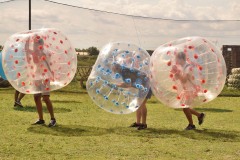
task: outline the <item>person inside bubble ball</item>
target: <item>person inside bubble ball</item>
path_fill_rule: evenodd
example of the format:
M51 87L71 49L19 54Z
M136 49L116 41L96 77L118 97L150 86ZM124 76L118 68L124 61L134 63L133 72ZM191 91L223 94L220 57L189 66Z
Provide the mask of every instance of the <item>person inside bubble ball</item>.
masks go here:
M122 75L121 76L122 80L126 83L123 83L117 84L117 87L121 87L126 88L133 87L139 89L139 87L140 83L137 81L141 81L141 85L144 86L145 86L148 79L147 75L139 70L131 68L129 68L119 64L119 63L114 62L112 65L112 71L116 74ZM148 93L141 105L136 112L136 122L135 122L129 126L131 127L135 127L139 130L142 130L147 128L147 122L146 124L147 116L147 109L146 104L147 100L151 98L152 94L152 92L150 88L148 92ZM145 95L143 91L139 91L139 97L141 97Z
M205 114L204 113L200 113L195 110L191 108L191 106L195 97L197 96L197 92L199 91L197 85L195 85L193 80L192 79L193 75L192 66L186 62L186 54L183 52L178 52L176 55L176 65L173 65L171 71L174 75L175 80L179 80L179 85L181 85L182 89L178 95L180 102L180 104L184 107L183 110L184 113L189 123L189 125L184 129L187 130L192 130L196 128L196 127L193 122L192 115L193 115L197 116L199 125L200 125L203 123L205 116Z
M36 106L39 118L33 125L40 125L45 124L43 117L42 102L43 101L44 101L50 114L51 119L49 125L47 126L52 127L56 125L56 120L54 116L53 106L51 101L50 98L50 94L49 90L50 86L50 80L55 77L53 77L53 74L50 67L47 56L47 52L44 48L44 41L40 36L37 35L33 36L32 40L30 40L30 37L26 42L25 48L27 55L27 60L29 64L33 64L32 67L34 71L33 70L32 76L34 80L35 84L35 85L39 91L44 91L43 93L35 94L34 95L34 99ZM29 43L32 42L33 44L33 50L29 50ZM41 100L42 97L42 101Z

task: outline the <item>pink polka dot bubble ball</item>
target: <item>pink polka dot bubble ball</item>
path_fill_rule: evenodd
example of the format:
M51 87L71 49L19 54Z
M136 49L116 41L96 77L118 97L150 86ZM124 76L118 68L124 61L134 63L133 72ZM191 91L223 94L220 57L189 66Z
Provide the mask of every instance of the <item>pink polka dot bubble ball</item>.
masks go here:
M15 89L23 93L27 94L31 94L42 93L51 91L59 89L69 84L72 80L76 72L77 64L77 57L75 51L70 42L68 38L60 31L56 29L46 29L38 29L29 31L25 31L17 33L13 35L8 39L4 45L2 61L4 71L8 80Z
M225 83L226 77L226 65L223 57L221 51L208 40L206 38L198 37L188 37L169 42L160 46L156 49L151 57L150 62L150 77L151 87L154 94L161 102L167 106L174 108L184 108L197 106L210 101L214 99L219 95L223 88Z

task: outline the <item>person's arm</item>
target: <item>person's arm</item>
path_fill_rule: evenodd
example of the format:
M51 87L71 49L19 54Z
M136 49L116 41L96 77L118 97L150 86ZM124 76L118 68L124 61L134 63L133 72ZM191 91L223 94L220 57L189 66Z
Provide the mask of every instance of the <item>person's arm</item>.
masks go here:
M43 51L41 51L43 56L42 55L41 59L45 64L48 70L51 74L52 76L52 80L56 79L54 77L54 72L53 72L49 63L49 56L47 59L47 54ZM47 52L48 54L48 51ZM49 52L49 54L50 54L50 53Z
M191 76L191 72L190 70L189 72L189 68L186 68L187 71L188 69L188 71L184 74L183 74L178 70L175 74L175 78L178 79L183 83L186 83L189 79L190 81Z
M120 83L115 85L118 87L127 88L131 87L131 85L126 83Z
M29 39L30 39L29 37L26 41L24 49L26 54L27 62L30 63L30 58L31 60L30 56L30 52L31 52L29 48Z
M174 76L174 80L178 80L180 75L180 71L175 64L174 66L173 64L171 71L170 69L170 74L171 72Z
M28 37L25 44L25 51L28 51L29 49L29 42L30 38Z
M175 77L178 81L179 79L182 83L186 83L188 80L189 78L190 80L190 76L187 72L187 74L182 74L179 72L175 74Z

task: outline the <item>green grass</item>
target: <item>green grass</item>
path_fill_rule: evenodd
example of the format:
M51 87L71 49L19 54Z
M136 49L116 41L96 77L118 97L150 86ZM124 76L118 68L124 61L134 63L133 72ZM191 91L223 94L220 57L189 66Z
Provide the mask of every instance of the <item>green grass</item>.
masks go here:
M97 56L77 56L78 62L78 66L90 66L94 65L95 62L97 58Z
M194 131L183 131L183 128L188 124L182 112L178 110L174 110L164 106L153 97L148 103L148 129L141 131L128 127L131 123L135 121L135 113L128 115L116 115L108 113L95 105L88 96L86 90L81 89L78 83L72 83L72 84L58 91L52 92L51 96L54 106L58 125L54 128L49 128L45 126L31 126L30 124L37 119L37 115L32 95L27 95L22 102L25 106L23 109L13 109L13 98L14 90L10 89L0 89L0 120L1 124L0 131L0 159L98 159L145 159L172 159L176 160L181 159L187 159L191 160L200 159L216 159L214 160L224 159L228 160L239 159L240 155L240 111L239 106L240 102L240 98L236 97L224 97L222 96L207 104L196 108L200 111L206 112L207 116L205 123L201 127L197 126L198 130ZM45 120L49 120L49 114L45 108L44 113ZM223 95L229 91L224 89ZM236 90L235 96L240 95Z

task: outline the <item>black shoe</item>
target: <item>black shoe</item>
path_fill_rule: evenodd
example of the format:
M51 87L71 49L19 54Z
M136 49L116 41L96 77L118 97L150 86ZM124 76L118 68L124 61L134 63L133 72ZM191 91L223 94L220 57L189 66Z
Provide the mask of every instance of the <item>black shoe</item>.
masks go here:
M132 127L138 127L142 125L135 122L129 126Z
M200 125L204 122L204 118L207 116L203 113L202 112L198 118L198 124Z
M34 123L31 125L41 125L45 124L45 121L43 120L39 120L41 119L38 120Z
M56 126L56 119L51 119L49 124L48 127L52 127Z
M196 129L195 125L193 125L189 124L185 129L186 130L195 130Z
M138 130L142 130L147 128L147 124L141 124L138 128Z
M14 106L14 107L18 107L23 108L23 104L22 106L21 102L15 101Z

